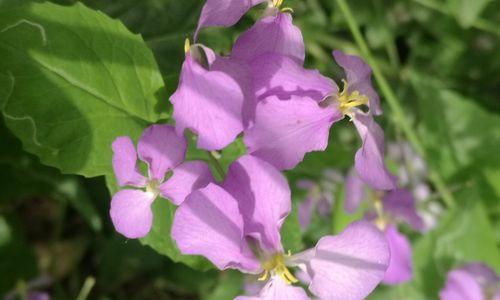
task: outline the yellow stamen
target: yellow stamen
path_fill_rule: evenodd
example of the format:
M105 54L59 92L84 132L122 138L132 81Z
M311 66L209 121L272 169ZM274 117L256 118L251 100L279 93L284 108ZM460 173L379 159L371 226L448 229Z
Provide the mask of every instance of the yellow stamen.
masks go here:
M270 274L276 275L280 277L285 283L290 284L298 282L298 281L293 275L287 268L285 264L283 253L279 253L274 255L271 259L263 263L264 272L262 276L257 280L262 281L267 280Z
M293 14L294 12L295 11L291 8L289 7L285 7L281 9L281 12L284 13L289 13Z
M185 40L184 49L185 53L187 53L190 49L191 46L189 38L186 38Z
M386 228L388 224L388 220L383 210L383 204L380 198L381 197L376 197L374 201L374 206L377 217L374 222L377 227L383 232Z
M348 82L344 80L342 80L344 84L343 91L339 94L338 98L339 108L344 114L348 114L350 109L357 106L364 105L368 104L368 99L365 95L361 95L359 91L356 90L349 94L348 89Z
M282 4L284 0L273 0L272 4L273 4L274 7L279 8Z

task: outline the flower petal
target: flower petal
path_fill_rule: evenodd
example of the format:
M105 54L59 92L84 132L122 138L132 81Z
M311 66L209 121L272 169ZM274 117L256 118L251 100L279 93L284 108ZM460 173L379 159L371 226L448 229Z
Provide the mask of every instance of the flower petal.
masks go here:
M261 100L257 105L254 127L245 131L244 142L247 146L249 153L267 161L280 170L291 169L303 160L305 154L312 151L321 151L326 149L327 145L330 126L336 121L342 118L342 114L332 107L321 108L312 98L292 96L290 100L280 100L274 96Z
M217 62L218 70L207 70L197 63L188 52L181 72L179 85L175 93L170 98L174 108L173 117L175 119L177 132L181 135L187 127L192 130L198 135L197 147L208 150L219 150L230 144L243 129L242 116L242 111L244 100L244 93L236 80L226 73L220 70L220 65L225 62Z
M310 300L305 290L300 287L296 287L288 284L278 277L273 277L260 292L259 296L247 297L249 296L239 296L233 300Z
M357 300L363 299L370 294L383 278L389 263L390 254L387 242L384 236L376 227L365 221L359 221L351 224L340 235L323 237L317 244L314 258L309 261L309 269L312 280L309 290L320 298L326 300Z
M346 179L345 186L345 211L350 214L354 214L357 210L361 202L365 196L364 188L365 184L359 177L355 170L351 169Z
M183 254L196 255L202 255L208 259L221 270L229 268L238 269L243 272L257 272L260 268L260 263L254 256L245 239L243 231L244 223L238 207L238 202L227 192L223 188L211 183L206 187L190 194L182 204L177 208L172 227L172 237Z
M187 143L184 137L177 135L173 126L169 125L153 125L145 129L138 143L138 149L139 157L149 165L149 169L150 177L161 182L164 178L167 171L173 168L179 164L184 160L187 146Z
M384 134L381 128L375 122L372 116L365 114L361 112L357 112L354 117L353 121L362 140L362 147L356 152L355 159L355 167L361 179L372 188L378 190L389 190L397 188L396 177L389 173L385 165L384 158L384 153L385 149L384 144Z
M333 54L335 60L344 70L346 74L346 78L349 85L349 92L351 93L357 90L362 95L368 96L369 102L370 112L375 115L383 114L380 107L380 100L378 95L374 89L371 80L371 75L372 71L369 65L364 62L363 59L357 56L343 54L343 51L335 50Z
M305 48L303 38L300 30L292 24L292 16L288 13L283 13L279 12L275 15L269 16L263 18L258 21L248 30L240 35L233 47L231 56L240 60L249 61L262 54L270 52L289 56L302 66L305 56Z
M282 251L280 236L280 228L291 209L291 193L287 182L284 176L272 166L264 161L250 155L246 155L241 157L230 165L223 187L238 201L240 211L243 216L245 223L245 234L253 237L260 242L262 250Z
M151 228L153 219L153 215L151 209L151 205L155 198L154 194L136 190L125 189L118 192L114 195L111 202L110 214L115 230L128 238L133 239L143 237L147 235Z
M439 295L441 300L484 300L482 289L480 285L470 273L466 271L462 270L453 270L448 274L448 278L444 288L440 291Z
M399 218L403 220L415 230L419 231L423 231L425 228L423 220L417 213L415 204L415 200L411 192L405 189L396 189L388 192L384 195L383 202L384 210L394 217Z
M383 283L390 285L394 285L411 280L413 276L412 259L412 252L411 245L407 238L397 230L396 226L391 224L386 228L385 233L389 246L391 255L389 266L384 276Z
M116 176L118 185L121 186L126 186L128 185L138 187L144 187L147 183L147 179L140 174L137 164L137 154L132 140L126 136L116 138L112 144L113 154L112 163L114 172Z
M181 204L189 194L195 190L206 187L210 183L216 183L207 164L202 161L189 161L183 163L174 169L171 177L160 186L160 194L165 198L169 199L173 203L177 205Z
M228 27L237 23L244 14L254 6L267 0L207 0L202 9L194 39L197 40L199 32L202 28L214 26Z
M319 102L329 95L338 93L338 88L334 81L322 75L316 70L312 70L304 69L301 63L298 63L290 57L275 53L266 53L253 59L250 64L254 79L255 90L257 98L262 99L274 95L283 100L289 99L292 95L309 97Z

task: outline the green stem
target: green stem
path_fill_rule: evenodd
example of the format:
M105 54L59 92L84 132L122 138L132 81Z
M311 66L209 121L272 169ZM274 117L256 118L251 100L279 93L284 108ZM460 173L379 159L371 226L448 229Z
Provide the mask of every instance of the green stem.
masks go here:
M209 157L219 175L220 175L222 181L225 177L225 172L219 161L216 157L213 152L209 151L207 151Z
M336 0L336 1L346 20L349 28L357 44L366 60L373 70L373 74L392 112L392 116L395 123L399 126L406 136L408 140L412 145L419 155L425 159L426 157L425 149L419 139L397 98L373 56L365 41L354 17L353 16L349 7L345 0ZM455 202L454 198L447 188L444 181L436 171L430 169L429 174L429 178L441 195L447 206L452 207L454 206Z
M76 299L77 300L86 300L92 289L95 284L95 279L92 277L87 277L81 290Z

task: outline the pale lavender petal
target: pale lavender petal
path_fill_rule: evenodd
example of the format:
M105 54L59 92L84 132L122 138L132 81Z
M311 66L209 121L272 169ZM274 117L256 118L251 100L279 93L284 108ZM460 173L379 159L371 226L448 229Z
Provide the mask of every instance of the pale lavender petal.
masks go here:
M148 180L140 174L137 164L137 154L132 140L126 136L115 138L112 145L113 153L112 163L114 172L116 176L118 185L122 186L126 186L128 185L138 187L144 187Z
M278 252L283 250L281 245L280 232L280 228L291 209L291 192L285 177L271 165L257 158L250 155L246 155L241 157L230 165L223 187L238 201L240 211L244 217L245 225L245 234L251 236L261 243L261 249Z
M266 285L261 291L259 295L251 297L245 296L240 296L235 298L234 300L310 300L310 299L304 289L290 285L284 282L281 278L277 277L273 277Z
M360 57L351 55L345 55L342 51L336 50L332 52L335 60L344 70L346 74L346 78L349 85L348 93L351 93L357 90L362 95L368 96L369 102L370 112L376 115L380 115L382 112L380 106L380 100L378 95L374 89L371 80L371 75L372 71L369 65L364 62Z
M345 211L350 214L352 214L356 212L361 202L365 196L365 183L361 180L359 176L354 169L351 169L346 179L345 186Z
M277 15L264 17L258 21L248 30L240 35L233 47L231 56L238 59L249 61L262 54L270 52L289 56L302 66L305 56L305 50L303 38L300 30L292 24L292 16L288 13L277 13Z
M177 209L173 222L171 234L182 254L201 255L207 258L220 270L231 268L238 269L243 272L257 273L260 269L260 263L255 257L245 239L243 231L244 225L242 216L239 211L238 202L227 192L223 188L211 183L206 187L191 193Z
M280 170L291 169L303 160L306 153L313 151L324 151L327 146L330 126L343 117L340 111L332 107L321 108L312 98L292 96L290 100L281 100L273 96L260 101L257 106L254 126L245 131L244 141L248 148L249 153L267 161Z
M312 197L307 197L305 200L300 203L297 210L298 210L298 217L301 228L304 230L310 225L312 213L313 213L314 204L311 198Z
M253 74L248 64L240 60L229 57L218 57L213 63L210 68L211 71L220 71L228 75L237 82L243 94L244 99L242 109L242 116L244 125L249 126L254 117L255 112L256 100Z
M152 193L135 190L126 189L118 192L114 195L111 202L110 214L115 230L128 238L132 239L139 238L146 236L152 227L153 215L151 209L151 204L155 199L155 195Z
M316 185L317 184L312 181L307 179L301 179L296 182L297 189L298 188L304 190L308 190L306 191L313 189Z
M356 152L355 159L355 167L361 179L372 188L378 190L389 190L397 188L396 178L390 173L385 165L384 158L384 153L385 149L384 144L384 134L382 130L374 120L372 116L363 113L359 111L355 114L353 121L362 140L362 147Z
M482 263L470 263L460 268L460 270L466 271L474 277L484 289L490 286L494 286L496 285L500 293L500 278L495 272L495 271L488 266Z
M140 159L148 163L149 167L150 178L160 182L164 179L166 172L181 163L185 157L187 147L187 143L184 137L177 135L173 126L169 125L153 125L147 128L146 128L138 142L138 152Z
M396 218L404 220L409 225L415 230L419 231L423 231L425 228L423 220L417 213L415 204L415 200L411 192L405 189L397 189L387 192L384 197L383 202L384 210L392 216Z
M207 70L196 62L190 53L188 53L183 65L177 90L170 98L174 108L173 117L176 122L176 131L181 135L187 127L198 135L197 147L207 150L219 150L230 144L243 129L242 113L244 94L237 81L227 74L220 70L222 61L217 63L218 69L214 70Z
M390 254L387 242L382 232L368 222L360 221L350 224L340 235L323 237L317 244L314 258L309 261L309 270L312 280L309 290L321 299L330 300L361 300L371 293L383 278L389 263Z
M483 293L481 286L469 272L462 270L455 270L448 273L448 278L444 288L440 291L439 296L441 300L484 300Z
M396 226L391 224L386 228L385 233L389 246L391 256L389 266L385 274L383 281L383 283L390 285L396 285L411 280L413 276L412 259L412 252L411 245L407 238L397 230Z
M328 194L323 193L322 196L317 203L317 210L321 217L327 217L331 212L332 210L333 196L330 191Z
M227 27L231 26L237 23L244 14L251 8L256 5L267 0L207 0L202 9L194 39L197 40L199 32L202 28L214 26Z
M195 190L200 189L206 186L210 183L215 183L215 180L207 164L202 161L189 161L183 163L174 169L171 177L160 186L160 194L165 198L170 199L175 205L180 205L191 192Z
M302 97L307 96L319 102L329 95L338 93L338 88L334 81L322 75L316 70L312 70L304 69L301 63L298 63L290 57L274 53L266 53L255 58L250 62L251 70L253 74L256 95L258 99L262 99L272 95L274 95L283 100L287 100L293 95Z

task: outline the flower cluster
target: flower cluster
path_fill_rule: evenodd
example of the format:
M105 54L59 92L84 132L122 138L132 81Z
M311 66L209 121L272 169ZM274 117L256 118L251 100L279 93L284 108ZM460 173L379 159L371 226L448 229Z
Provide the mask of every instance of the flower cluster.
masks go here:
M394 246L390 238L401 239L391 222L400 217L417 228L421 223L411 213L412 205L397 188L396 177L389 172L384 162L384 133L373 117L382 114L379 98L371 83L371 68L360 58L335 50L332 56L346 74L340 86L317 71L304 69L305 47L301 32L292 22L291 9L282 8L282 0L207 0L202 10L193 44L186 39L184 60L177 89L171 97L175 125L152 125L145 130L136 147L129 137L118 137L113 143L113 166L119 185L125 187L113 196L110 213L115 229L128 238L143 238L151 229L153 217L151 205L158 196L167 199L177 206L170 235L184 255L203 255L220 270L236 269L244 273L257 275L266 284L256 296L241 296L236 299L310 299L311 295L320 299L347 300L363 299L383 280L391 282L390 270L394 260L400 260L399 256L390 256ZM311 151L323 151L327 148L331 126L347 117L360 135L361 145L354 158L355 181L346 180L347 185L367 185L374 190L384 192L388 199L378 201L376 207L384 205L383 215L377 209L375 218L353 222L341 234L322 236L315 246L298 253L288 253L281 243L281 227L292 209L291 191L281 171L292 169ZM211 26L232 26L251 8L264 2L266 6L261 18L236 40L229 56L220 56L207 46L197 43L198 36L203 28ZM241 135L248 152L234 161L220 183L215 180L204 161L185 161L187 145L184 135L187 128L196 135L196 148L208 151L222 150ZM303 182L303 187L312 191L309 207L301 208L305 212L304 227L309 213L316 206L331 210L332 196L322 196L309 182ZM329 181L343 182L342 176L330 176ZM360 195L354 197L349 209L353 211ZM299 285L299 280L308 287L308 292ZM302 275L294 275L293 267Z

